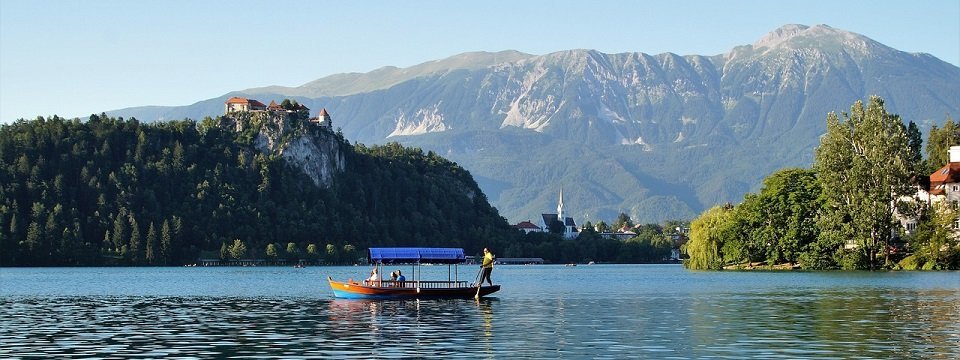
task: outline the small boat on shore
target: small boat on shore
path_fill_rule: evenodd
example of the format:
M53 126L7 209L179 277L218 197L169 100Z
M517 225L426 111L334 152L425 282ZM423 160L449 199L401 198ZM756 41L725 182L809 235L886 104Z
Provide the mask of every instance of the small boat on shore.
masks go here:
M378 274L382 274L381 269L384 264L415 264L413 278L402 281L382 280L371 282L365 280L360 282L349 280L345 282L336 281L328 276L328 281L336 298L369 299L424 299L477 298L488 295L500 290L500 285L486 285L469 283L459 279L456 267L466 261L463 248L369 248L369 262L375 266ZM448 280L422 280L419 275L419 267L425 264L448 264Z

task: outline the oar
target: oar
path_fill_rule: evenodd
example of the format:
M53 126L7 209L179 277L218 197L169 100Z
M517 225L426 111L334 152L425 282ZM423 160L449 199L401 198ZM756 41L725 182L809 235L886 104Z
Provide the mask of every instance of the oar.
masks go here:
M478 282L477 293L476 291L475 299L477 299L478 301L479 297L480 291L482 284L480 277L483 271L483 268L481 267L480 271L479 271L477 276Z

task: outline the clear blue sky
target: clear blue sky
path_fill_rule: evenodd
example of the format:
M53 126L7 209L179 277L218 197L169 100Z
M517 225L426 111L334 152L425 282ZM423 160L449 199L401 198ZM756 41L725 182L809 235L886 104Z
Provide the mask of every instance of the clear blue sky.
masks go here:
M128 107L148 105L185 105L232 91L268 85L296 86L328 75L345 72L366 72L386 65L404 67L469 51L497 51L510 49L538 55L583 47L609 53L630 52L717 55L738 45L749 44L784 24L824 24L862 34L902 51L928 53L955 65L960 65L960 0L880 1L694 1L500 1L227 1L1 0L0 5L0 122L57 114L71 117Z

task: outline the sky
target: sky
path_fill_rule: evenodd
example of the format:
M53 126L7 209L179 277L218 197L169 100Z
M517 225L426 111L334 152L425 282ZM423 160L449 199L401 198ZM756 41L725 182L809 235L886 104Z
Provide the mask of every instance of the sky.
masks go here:
M571 49L593 49L608 53L639 52L654 54L670 52L682 55L716 55L753 42L784 24L826 25L862 34L901 51L928 53L960 67L960 0L897 0L885 1L835 0L777 1L755 0L702 1L514 0L454 1L291 1L229 1L1 0L0 5L0 124L39 116L86 117L93 113L145 105L178 106L220 96L232 91L271 85L297 86L328 75L349 72L366 72L385 66L406 67L471 51L515 50L536 55Z

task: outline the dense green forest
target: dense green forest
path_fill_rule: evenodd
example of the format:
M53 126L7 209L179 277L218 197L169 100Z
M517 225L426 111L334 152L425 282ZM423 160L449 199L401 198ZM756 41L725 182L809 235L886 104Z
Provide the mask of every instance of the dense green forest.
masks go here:
M364 255L363 249L373 246L437 246L464 247L471 254L486 246L496 250L501 257L542 257L551 262L595 261L618 262L654 262L668 257L672 243L661 227L655 226L630 241L604 239L589 231L573 242L549 233L525 235L511 227L488 202L468 171L432 152L391 144L370 147L347 142L340 133L326 130L313 135L337 143L346 165L328 187L316 186L299 168L292 166L276 153L258 151L254 141L258 128L232 129L224 118L147 123L100 114L87 119L39 118L0 126L0 266L182 265L195 263L201 258L240 259L245 258L298 259L335 264L354 263ZM297 126L305 126L305 114L293 113L300 118Z
M747 194L743 202L735 206L728 204L709 209L691 223L690 241L683 247L689 257L684 266L695 269L750 268L861 269L960 269L960 244L956 230L958 215L956 202L943 201L929 203L916 195L929 175L950 161L946 154L950 146L960 145L960 132L949 117L941 130L934 126L928 135L926 161L922 156L922 135L913 121L905 125L899 116L886 112L882 98L874 97L866 104L856 102L848 113L828 114L827 131L817 149L812 169L783 169L767 177L759 194ZM915 219L913 231L905 231L897 215Z

